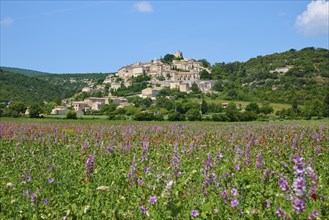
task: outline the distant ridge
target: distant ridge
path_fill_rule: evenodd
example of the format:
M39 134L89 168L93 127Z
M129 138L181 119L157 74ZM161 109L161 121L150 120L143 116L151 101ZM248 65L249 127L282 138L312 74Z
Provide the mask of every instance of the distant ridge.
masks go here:
M48 75L52 73L48 73L39 71L24 69L20 68L6 67L1 66L0 69L4 70L5 71L21 74L26 76L30 76L34 77L37 76Z

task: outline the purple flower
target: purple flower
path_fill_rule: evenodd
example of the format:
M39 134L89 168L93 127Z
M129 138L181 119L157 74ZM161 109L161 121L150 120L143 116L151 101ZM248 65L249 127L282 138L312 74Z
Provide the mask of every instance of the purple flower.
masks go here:
M149 167L145 167L144 170L144 171L147 175L150 171L150 168Z
M49 178L47 179L48 183L50 183L54 182L54 178Z
M293 188L296 195L300 197L303 196L306 188L306 182L304 178L302 177L298 177L294 180L293 184Z
M303 164L304 166L303 159L304 158L302 158L297 155L295 159L294 160L295 166L292 168L296 171L294 173L297 177L303 175L304 173L304 169Z
M240 169L239 165L237 163L235 166L235 169L239 171Z
M278 183L280 187L283 191L287 191L289 187L288 188L288 184L286 180L281 177L278 182Z
M309 166L309 167L306 168L306 171L307 175L311 180L312 184L316 184L318 179L318 177L315 173L313 169Z
M238 206L239 203L238 200L234 200L232 201L231 202L231 206L234 207Z
M303 212L305 208L305 201L299 198L295 198L292 200L293 206L293 208L296 213L299 214Z
M151 198L150 196L149 203L153 205L154 204L157 202L157 197L156 196L152 196Z
M193 217L197 217L199 214L200 213L196 210L192 210L191 213L191 214Z
M279 216L277 217L285 218L286 214L285 211L280 208L278 210L277 208L276 214Z
M94 169L94 159L95 159L94 155L90 154L85 164L86 172L86 174L89 178L92 174Z
M311 211L308 217L308 219L316 219L318 215L318 211L317 210L313 210L312 213Z
M268 199L266 202L266 208L269 208L271 203L270 199L269 201Z
M238 192L236 188L233 188L231 191L231 193L234 195L232 196L237 196Z
M140 210L144 213L145 213L149 210L144 206L140 206Z
M32 203L35 203L37 199L37 197L36 193L32 193L30 197Z
M144 179L142 178L141 178L137 180L137 182L140 186L141 185L144 183Z
M48 200L47 199L43 199L43 204L46 204L44 205L48 204Z
M226 190L225 190L220 193L222 197L224 200L228 199L229 196Z
M211 161L212 159L210 151L208 154L208 159L206 163L206 168L212 167Z
M262 155L260 151L259 150L256 158L256 168L258 169L263 168L265 164L264 165L264 161Z
M223 155L219 150L218 154L217 154L220 159L223 158Z
M31 177L29 176L26 177L27 182L30 182L31 181Z

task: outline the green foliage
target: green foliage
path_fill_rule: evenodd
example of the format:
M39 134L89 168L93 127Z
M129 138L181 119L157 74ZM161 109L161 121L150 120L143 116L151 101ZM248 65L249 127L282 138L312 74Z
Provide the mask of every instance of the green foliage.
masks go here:
M197 61L200 62L201 62L202 66L206 68L210 68L211 66L210 62L209 62L205 59L201 59Z
M14 73L23 74L21 75L36 77L34 76L48 75L49 73L37 71L25 69L18 68L6 67L0 67L0 71L1 70Z
M207 114L208 112L208 103L204 100L202 100L201 106L201 110L202 114Z
M212 75L207 71L206 70L202 70L200 73L200 79L203 80L211 80L212 79Z
M260 113L260 109L258 104L253 102L251 103L250 103L246 106L245 110L251 112L256 112L254 113L258 114Z
M42 109L39 104L34 104L30 106L29 109L29 114L30 118L39 118L42 111Z
M164 63L171 64L175 58L176 57L172 54L167 54L160 60Z
M9 110L17 112L19 114L24 114L27 108L28 107L24 106L26 105L20 102L14 102L12 103L8 106Z
M178 113L180 112L170 112L168 115L168 121L185 121L185 115L183 114Z
M202 116L199 109L191 108L193 109L189 109L186 113L187 120L192 121L198 121L202 120Z
M77 115L75 111L71 110L66 114L66 119L77 119Z
M200 93L201 92L198 86L195 82L193 82L191 88L192 92L196 93Z

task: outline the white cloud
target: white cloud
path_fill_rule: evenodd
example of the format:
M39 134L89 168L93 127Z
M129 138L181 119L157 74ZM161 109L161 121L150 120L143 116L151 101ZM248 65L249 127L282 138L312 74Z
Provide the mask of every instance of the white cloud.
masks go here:
M9 26L13 24L14 22L14 20L12 18L8 17L5 18L1 20L0 19L0 24L1 28L3 26Z
M296 21L296 25L299 31L303 32L305 35L312 36L320 35L324 34L328 34L329 30L329 1L323 0L315 0L317 1L313 1L307 5L307 9L302 14L297 17Z
M144 13L148 13L153 12L153 8L151 4L149 2L145 1L140 1L142 2L137 2L139 3L134 4L134 8L139 12Z

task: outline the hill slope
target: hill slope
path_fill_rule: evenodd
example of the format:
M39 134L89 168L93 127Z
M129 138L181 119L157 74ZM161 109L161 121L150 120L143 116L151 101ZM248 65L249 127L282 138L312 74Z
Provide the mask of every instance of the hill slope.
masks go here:
M0 101L4 101L8 100L15 101L19 101L29 105L36 102L47 101L52 101L56 99L60 99L65 98L66 91L62 87L58 87L38 78L26 76L21 74L9 72L4 70L0 69Z
M19 68L7 67L0 67L0 69L4 70L5 71L16 73L28 76L34 76L49 75L49 73L42 72L38 71L31 70Z
M216 63L213 67L213 77L221 79L226 83L223 89L223 96L228 99L232 99L265 101L285 103L289 103L296 101L301 104L316 99L322 99L329 90L329 50L326 49L309 47L299 51L292 49L286 52L273 54L264 56L260 56L251 59L246 62Z

